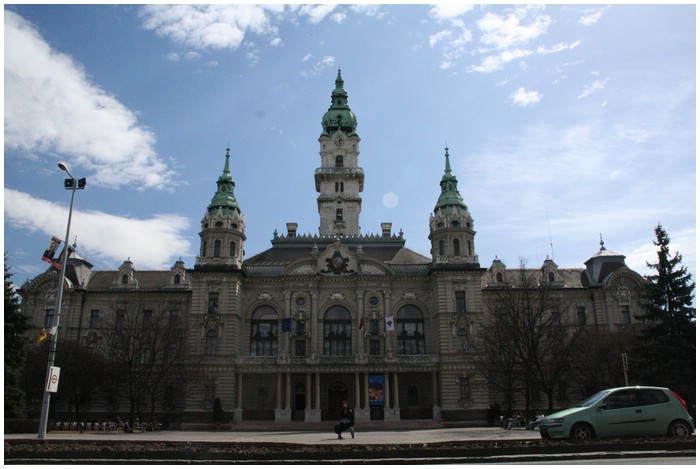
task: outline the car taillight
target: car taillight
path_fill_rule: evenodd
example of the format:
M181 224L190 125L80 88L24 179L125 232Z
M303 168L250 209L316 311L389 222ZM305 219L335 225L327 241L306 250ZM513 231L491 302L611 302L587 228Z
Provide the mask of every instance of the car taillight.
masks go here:
M677 393L672 390L669 389L669 390L681 403L686 409L686 410L688 409L686 401L680 397Z

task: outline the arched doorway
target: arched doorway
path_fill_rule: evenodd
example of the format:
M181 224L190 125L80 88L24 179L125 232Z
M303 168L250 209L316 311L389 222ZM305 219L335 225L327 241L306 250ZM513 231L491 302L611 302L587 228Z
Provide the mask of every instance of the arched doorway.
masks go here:
M340 382L335 382L330 385L328 389L328 405L327 414L329 420L336 420L339 418L342 407L342 401L348 399L348 393L346 385Z

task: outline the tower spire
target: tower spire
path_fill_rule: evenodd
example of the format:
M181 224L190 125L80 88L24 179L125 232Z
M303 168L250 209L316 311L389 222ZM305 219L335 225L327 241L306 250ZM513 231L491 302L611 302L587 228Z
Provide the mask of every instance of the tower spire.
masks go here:
M452 173L449 156L449 150L446 146L445 151L445 167L444 174L440 182L441 192L434 210L437 214L437 211L442 209L453 208L459 213L465 213L467 208L457 188L458 180Z
M217 190L208 207L208 213L215 213L220 207L225 214L229 214L234 211L240 213L240 209L234 194L234 190L235 184L230 172L230 148L227 148L226 152L224 168L222 173L217 180Z

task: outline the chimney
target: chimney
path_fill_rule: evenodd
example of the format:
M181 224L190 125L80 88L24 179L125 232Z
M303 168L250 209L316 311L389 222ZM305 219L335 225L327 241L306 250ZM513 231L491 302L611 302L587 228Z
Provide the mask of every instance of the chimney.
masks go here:
M286 224L288 232L288 236L289 238L296 237L298 225L297 223L288 223Z
M391 233L392 223L388 222L383 222L385 223L381 223L382 233L382 237L390 237Z

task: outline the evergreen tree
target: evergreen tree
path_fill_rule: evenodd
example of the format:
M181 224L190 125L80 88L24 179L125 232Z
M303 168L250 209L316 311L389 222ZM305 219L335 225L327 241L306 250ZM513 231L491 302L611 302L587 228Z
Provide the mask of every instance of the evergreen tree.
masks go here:
M28 343L26 335L31 326L29 319L22 313L18 296L11 281L12 274L10 272L5 253L4 264L4 384L4 410L6 418L20 418L25 416L25 395L22 389L22 377L28 349Z
M695 374L696 354L695 339L696 335L695 324L696 311L693 303L695 284L686 267L681 264L682 256L677 252L672 257L669 246L670 238L660 223L655 229L656 238L654 243L658 248L658 263L646 263L656 274L646 276L647 282L643 291L643 313L638 317L646 323L639 337L639 343L634 355L638 370L637 374L643 384L664 386L674 389L693 405L695 401Z

